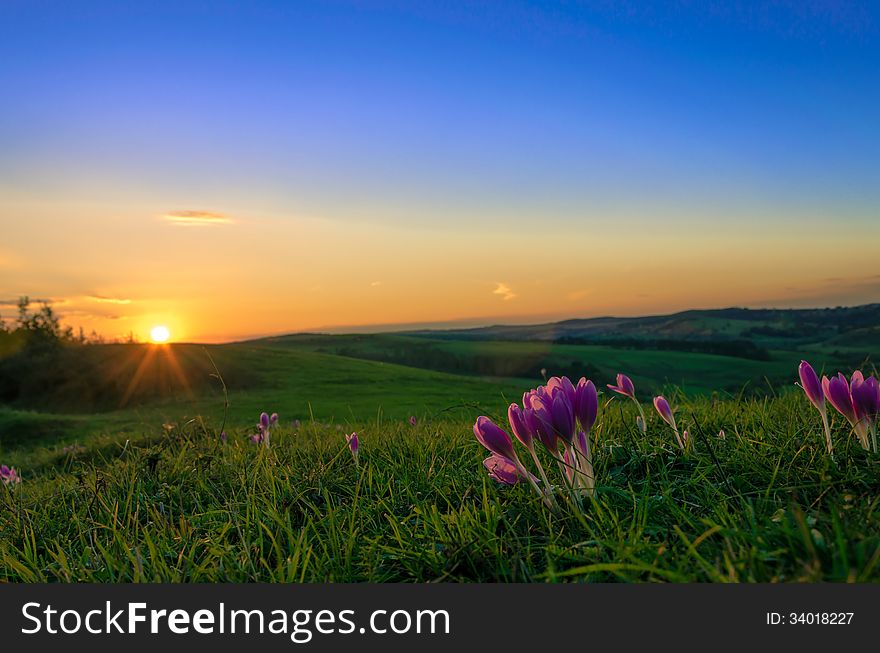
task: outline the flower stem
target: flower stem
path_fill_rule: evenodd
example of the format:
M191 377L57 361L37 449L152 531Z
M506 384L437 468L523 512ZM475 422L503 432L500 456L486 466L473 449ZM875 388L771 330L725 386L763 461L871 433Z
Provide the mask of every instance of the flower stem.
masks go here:
M549 502L551 507L555 507L555 500L553 497L553 487L550 483L542 464L539 459L533 445L529 450L539 472L539 474L544 485L544 494L549 497L550 501Z
M533 478L531 473L527 470L516 455L514 453L514 462L518 470L527 480L531 486L542 499L549 508L554 507L549 497L538 486Z
M632 400L635 404L638 410L641 420L640 429L643 434L647 432L647 424L644 412L639 401L634 397L632 397Z
M829 455L833 455L833 445L832 443L830 427L826 410L822 410L821 415L826 438L826 442L827 452Z

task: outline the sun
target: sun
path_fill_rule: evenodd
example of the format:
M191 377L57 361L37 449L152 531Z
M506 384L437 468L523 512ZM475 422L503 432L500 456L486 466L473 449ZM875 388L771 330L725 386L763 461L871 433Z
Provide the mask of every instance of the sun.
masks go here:
M152 342L155 343L160 344L168 342L170 337L170 333L169 329L165 326L161 325L157 325L151 329L150 336Z

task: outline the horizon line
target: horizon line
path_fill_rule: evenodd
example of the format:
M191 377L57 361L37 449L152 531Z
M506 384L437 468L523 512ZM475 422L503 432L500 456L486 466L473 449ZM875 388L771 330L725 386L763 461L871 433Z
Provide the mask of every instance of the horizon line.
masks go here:
M581 320L585 321L609 319L637 319L661 317L667 317L695 311L722 311L726 310L807 311L851 309L875 306L880 302L869 302L857 304L815 305L801 307L783 306L730 305L704 308L689 308L676 311L627 315L606 314L584 317L566 317L536 314L519 318L515 316L501 316L485 318L455 318L451 320L357 324L310 327L297 330L235 336L225 340L179 341L174 344L233 344L265 339L304 335L346 335L388 333L402 333L414 331L426 331L449 332L485 328L515 326L521 327L538 326ZM497 321L507 319L512 321Z

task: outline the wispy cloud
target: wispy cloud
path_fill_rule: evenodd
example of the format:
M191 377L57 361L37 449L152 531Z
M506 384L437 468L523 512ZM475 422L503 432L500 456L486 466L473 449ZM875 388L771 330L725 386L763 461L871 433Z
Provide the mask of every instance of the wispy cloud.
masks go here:
M502 282L498 282L496 288L492 292L493 294L498 295L505 301L511 300L517 297L517 294L506 284Z
M234 224L234 220L222 213L196 210L180 210L170 212L161 216L165 221L175 225L184 226L212 226Z
M86 297L95 302L101 303L121 305L126 305L131 303L132 299L111 297L99 295L90 295Z
M372 281L370 284L371 287L378 287L382 285L382 282L380 281Z

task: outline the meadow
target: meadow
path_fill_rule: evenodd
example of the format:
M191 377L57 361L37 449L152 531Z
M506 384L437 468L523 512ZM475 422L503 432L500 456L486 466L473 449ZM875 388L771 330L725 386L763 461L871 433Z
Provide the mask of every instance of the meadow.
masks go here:
M509 488L490 480L481 464L484 453L471 432L476 416L487 415L502 425L508 405L541 380L456 375L259 341L219 347L121 345L115 355L101 345L86 347L87 355L133 357L128 366L143 367L138 385L120 390L133 405L98 411L91 406L54 413L16 405L0 408L1 461L17 468L24 482L0 489L0 579L7 581L378 581L880 581L880 459L861 449L841 419L834 422L835 456L826 455L816 413L795 386L759 397L684 392L666 387L680 424L690 430L693 446L684 454L653 410L643 435L636 426L634 406L604 390L594 436L596 492L582 510L564 499L551 511L522 483ZM250 439L261 410L280 413L270 446L255 445ZM356 465L343 437L354 430L360 435L359 461ZM211 373L215 364L228 390Z

